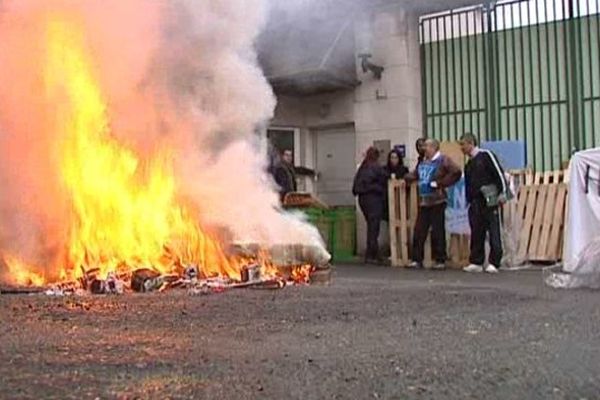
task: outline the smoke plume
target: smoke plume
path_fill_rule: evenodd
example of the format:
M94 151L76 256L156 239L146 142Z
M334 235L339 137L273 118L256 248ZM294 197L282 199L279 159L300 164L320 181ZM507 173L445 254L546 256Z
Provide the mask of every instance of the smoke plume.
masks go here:
M35 265L48 265L61 256L73 217L70 202L58 170L58 133L48 128L56 115L50 115L43 79L44 61L44 21L57 15L79 25L84 33L86 46L107 103L112 135L142 156L167 143L175 151L178 191L181 197L194 204L203 225L226 230L234 240L272 244L302 243L323 246L316 230L295 217L278 211L278 198L272 181L265 173L266 161L259 149L260 138L255 129L270 119L275 105L274 95L257 63L255 40L265 23L266 5L264 0L166 0L162 1L146 0L6 0L0 3L0 162L0 247Z

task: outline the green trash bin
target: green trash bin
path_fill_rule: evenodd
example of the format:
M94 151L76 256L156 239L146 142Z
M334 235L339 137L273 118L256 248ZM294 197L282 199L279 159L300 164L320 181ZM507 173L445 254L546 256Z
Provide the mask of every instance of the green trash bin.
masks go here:
M333 224L332 215L328 212L330 211L317 208L306 208L301 210L307 217L307 221L317 228L323 240L328 251L331 253L333 248Z
M332 225L332 244L331 249L332 257L334 262L351 262L355 260L356 256L356 211L355 207L337 207L324 213L331 215Z

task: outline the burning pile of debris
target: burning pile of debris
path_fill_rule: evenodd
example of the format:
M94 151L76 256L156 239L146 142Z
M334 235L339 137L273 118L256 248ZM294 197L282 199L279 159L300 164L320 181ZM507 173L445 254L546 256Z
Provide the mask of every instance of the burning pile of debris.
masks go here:
M51 296L88 295L118 295L126 293L138 293L163 292L173 290L185 290L191 295L204 295L223 292L230 289L253 289L276 290L292 285L329 284L331 271L327 258L318 247L297 245L273 247L269 265L260 264L257 254L258 245L236 245L232 249L239 256L249 260L247 264L241 268L239 279L223 276L206 276L198 265L179 266L177 272L164 274L151 267L126 270L122 272L111 272L102 278L100 268L81 268L81 276L76 280L56 283L47 285L11 286L0 287L0 294L43 294ZM279 264L272 264L274 260Z
M50 295L155 292L183 289L193 294L217 292L232 288L278 289L286 285L327 282L329 257L317 230L295 214L283 211L256 140L255 129L271 117L275 102L267 82L251 56L254 40L262 20L258 7L231 0L207 2L175 1L167 3L144 0L110 3L94 0L84 2L56 1L50 7L33 0L23 7L20 0L11 0L4 10L0 24L0 80L12 84L0 93L0 163L0 180L7 191L0 198L0 278L15 286L1 292L25 293L38 292ZM113 40L121 32L131 40ZM241 240L261 243L230 245ZM195 28L201 26L218 27L217 31ZM231 70L236 72L236 79L230 79Z

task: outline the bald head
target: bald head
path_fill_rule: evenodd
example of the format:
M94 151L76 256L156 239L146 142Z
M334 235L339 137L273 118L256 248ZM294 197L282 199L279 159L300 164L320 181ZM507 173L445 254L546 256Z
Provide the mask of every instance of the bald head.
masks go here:
M427 139L424 144L425 156L429 159L433 158L440 148L440 143L438 140L434 139Z

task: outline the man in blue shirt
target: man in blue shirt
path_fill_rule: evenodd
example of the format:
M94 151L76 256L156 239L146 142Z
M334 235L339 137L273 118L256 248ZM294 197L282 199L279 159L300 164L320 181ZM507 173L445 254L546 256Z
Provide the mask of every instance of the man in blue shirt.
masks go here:
M422 268L424 257L424 245L431 228L432 255L435 261L434 269L444 269L447 258L447 248L445 226L445 213L447 202L446 188L452 186L459 181L462 175L461 169L451 159L440 152L440 143L434 139L427 139L424 145L424 158L418 165L416 171L407 175L406 181L418 181L419 201L419 208L417 220L415 226L413 241L412 262L408 267L415 268Z

